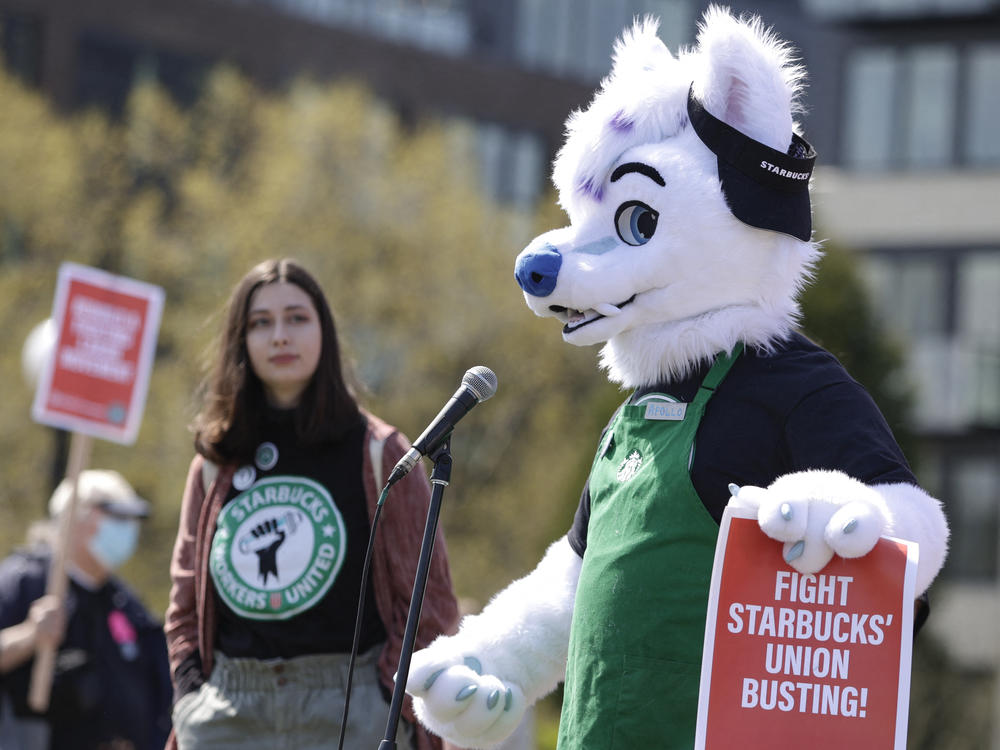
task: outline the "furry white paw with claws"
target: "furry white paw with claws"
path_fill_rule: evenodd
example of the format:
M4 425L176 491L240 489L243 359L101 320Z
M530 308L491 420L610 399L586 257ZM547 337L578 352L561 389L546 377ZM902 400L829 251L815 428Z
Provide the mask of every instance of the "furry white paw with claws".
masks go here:
M770 537L784 543L783 555L787 563L802 574L813 574L825 567L835 554L847 558L860 557L870 552L889 526L891 518L885 502L877 491L843 473L830 471L808 471L785 475L766 488L748 486L739 488L732 484L733 504L756 511L760 527Z
M551 545L533 572L516 581L494 597L481 614L464 617L456 636L441 636L413 656L405 690L414 698L414 708L420 721L434 733L463 748L490 748L502 742L515 730L530 705L554 689L564 677L576 587L582 563L565 536Z
M480 659L471 655L459 656L437 652L433 647L414 654L405 690L413 697L415 710L421 722L437 734L448 737L465 747L476 748L489 747L507 737L520 722L528 706L522 690L515 684L505 683L493 675L485 674Z

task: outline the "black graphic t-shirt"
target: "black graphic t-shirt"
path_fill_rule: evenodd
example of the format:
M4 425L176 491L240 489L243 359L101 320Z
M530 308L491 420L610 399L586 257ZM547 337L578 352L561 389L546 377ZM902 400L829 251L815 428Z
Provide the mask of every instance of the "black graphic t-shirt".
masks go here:
M364 559L370 527L361 474L365 428L363 422L336 441L302 446L295 436L292 412L274 410L265 415L265 438L257 448L253 462L236 470L227 501L220 513L211 546L209 568L218 604L217 648L229 657L286 658L309 654L349 652L352 644ZM385 629L377 611L369 578L360 648L364 650L385 639Z
M905 482L917 483L883 416L866 390L849 375L835 357L800 334L793 334L769 355L750 348L739 358L709 401L698 429L689 468L691 481L709 514L718 522L730 497L728 483L766 487L783 474L811 469L840 470L868 484ZM632 403L650 394L664 394L680 404L692 401L711 363L707 363L687 378L638 390L630 399ZM589 484L584 489L568 539L574 550L582 556L586 548L590 511Z

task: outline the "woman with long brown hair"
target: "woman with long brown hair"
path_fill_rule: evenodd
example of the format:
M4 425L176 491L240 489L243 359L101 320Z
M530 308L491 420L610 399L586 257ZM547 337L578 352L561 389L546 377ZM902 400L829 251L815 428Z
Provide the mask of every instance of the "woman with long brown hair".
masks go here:
M257 264L234 288L194 426L196 454L189 470L171 568L172 590L165 625L175 692L174 735L179 748L328 748L337 747L366 548L381 485L410 443L397 430L360 407L348 382L332 313L318 282L300 264L286 258ZM345 747L376 747L383 737L430 493L426 474L414 470L396 485L376 537L364 614ZM439 531L417 636L418 647L455 628L457 611L443 539ZM440 741L417 726L407 700L401 738L411 738L414 748L440 747Z

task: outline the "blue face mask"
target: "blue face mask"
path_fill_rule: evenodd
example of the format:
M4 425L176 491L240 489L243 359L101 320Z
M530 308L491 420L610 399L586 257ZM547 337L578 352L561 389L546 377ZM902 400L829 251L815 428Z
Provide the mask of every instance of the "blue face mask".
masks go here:
M89 550L93 557L108 570L115 570L132 556L137 544L139 533L139 524L138 520L104 517L99 520L96 532L89 542Z

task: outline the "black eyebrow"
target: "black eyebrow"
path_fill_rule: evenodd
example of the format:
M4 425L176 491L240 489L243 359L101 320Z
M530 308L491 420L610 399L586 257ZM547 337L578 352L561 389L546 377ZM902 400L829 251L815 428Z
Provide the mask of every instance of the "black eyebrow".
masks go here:
M626 174L633 173L638 173L647 177L655 182L663 188L665 185L665 181L657 170L647 164L636 162L630 162L621 165L614 170L610 178L610 182L615 182Z
M281 308L281 311L289 311L301 309L308 309L309 306L303 303L292 303ZM248 311L248 316L256 314L270 314L270 308L262 307L258 307L252 308Z

